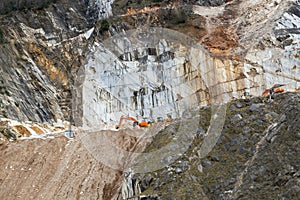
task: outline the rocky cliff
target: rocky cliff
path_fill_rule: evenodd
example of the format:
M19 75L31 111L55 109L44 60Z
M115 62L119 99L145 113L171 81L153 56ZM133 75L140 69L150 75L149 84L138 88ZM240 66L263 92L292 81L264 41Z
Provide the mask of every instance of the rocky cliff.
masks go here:
M46 9L28 9L21 11L15 11L1 17L1 43L0 47L1 55L1 100L0 104L1 108L1 116L16 119L22 121L30 120L34 121L47 122L59 119L63 119L69 115L70 105L72 97L70 91L70 85L72 85L72 73L74 74L82 62L84 55L82 49L86 49L87 44L84 32L93 26L87 21L87 7L84 7L82 2L76 2L69 4L65 1L60 1L60 4L50 4Z
M23 135L10 133L8 118L17 120L17 132L37 131L49 126L42 123L66 124L61 122L68 119L78 127L75 142L69 142L61 137L49 141L39 140L19 141L15 143L1 142L1 166L7 170L0 173L0 184L6 186L0 193L2 199L29 198L62 199L70 198L109 199L143 198L150 199L264 199L296 199L299 195L299 151L298 134L300 71L300 0L257 0L253 1L233 0L196 0L160 1L138 0L80 0L40 1L41 5L31 7L33 1L7 1L0 3L0 88L0 133L11 140ZM149 130L128 128L117 132L113 128L122 114L156 122ZM275 95L275 100L260 97L262 92L276 84L283 84L287 94ZM22 157L19 149L28 149L27 156ZM5 7L12 2L18 2L14 8ZM29 174L32 165L35 169L34 174ZM165 154L162 160L156 159ZM29 121L40 122L35 125ZM104 181L98 180L98 174Z
M178 1L174 3L166 1L152 4L147 1L135 4L129 1L125 4L121 1L76 1L71 3L65 0L47 6L41 9L28 9L7 14L1 18L1 77L1 116L21 120L48 121L66 118L70 115L72 104L76 114L76 122L80 125L115 122L121 114L130 114L142 118L166 117L167 114L178 118L182 110L198 104L202 105L216 101L226 101L241 96L245 91L253 95L260 95L262 91L276 83L287 84L286 89L295 89L299 87L299 32L299 1L257 1L253 2L235 1L222 5L226 2L211 1L210 5L218 7L202 7L207 3ZM147 35L137 41L133 41L136 33L142 35L143 31L152 35L144 45ZM139 29L141 25L161 27L155 30ZM92 122L89 116L102 112ZM112 86L108 84L116 81L118 85ZM88 95L89 98L80 99L82 95ZM131 8L124 10L124 5ZM128 86L124 91L123 84ZM182 32L190 38L185 38ZM33 95L28 95L34 90ZM125 35L119 34L125 31Z
M214 8L202 7L207 3L178 1L174 3L166 1L161 3L137 2L137 4L128 1L125 6L130 7L127 11L121 1L76 1L71 3L66 0L50 4L41 9L28 9L18 12L13 12L1 17L1 71L1 116L22 120L47 121L68 118L72 105L78 115L74 116L79 125L116 122L121 114L131 114L137 117L151 118L171 116L178 117L183 110L199 103L203 105L215 101L226 101L241 96L244 91L257 96L266 88L276 83L285 83L290 90L299 87L299 60L298 45L299 9L297 1L244 2L236 1L223 5L226 2L210 1ZM130 34L143 34L143 31L151 34L146 46L144 43L147 38L140 38L140 41L133 41L135 36ZM138 29L141 25L162 27L160 30ZM91 120L91 113L104 113ZM118 85L108 85L117 81ZM183 32L190 38L184 38ZM128 86L124 91L123 84ZM89 97L81 99L81 95ZM142 5L149 6L142 9ZM125 35L118 34L125 31ZM83 73L85 78L81 80ZM33 94L29 95L34 90Z
M120 3L116 0L114 10L120 15L106 22L113 24L107 28L111 36L95 47L87 57L86 63L82 70L86 78L78 81L80 93L87 98L79 97L76 102L77 108L81 115L76 117L78 124L89 127L103 123L116 122L121 115L130 115L140 118L164 118L168 115L174 118L180 117L184 110L199 105L224 102L241 97L245 91L255 96L261 95L264 90L271 87L275 84L285 84L286 89L291 90L299 89L299 32L299 6L297 1L270 1L266 2L258 1L250 3L246 1L235 1L226 5L212 8L195 5L186 5L179 8L180 2L172 4L165 2L138 10L139 6L133 3L131 8L122 14ZM146 24L150 28L142 27Z

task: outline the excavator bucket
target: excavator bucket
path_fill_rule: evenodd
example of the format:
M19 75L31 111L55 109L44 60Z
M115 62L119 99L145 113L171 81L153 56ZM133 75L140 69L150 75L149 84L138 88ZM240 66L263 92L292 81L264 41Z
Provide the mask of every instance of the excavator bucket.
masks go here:
M265 90L262 94L262 96L268 96L270 94L270 90L269 89Z

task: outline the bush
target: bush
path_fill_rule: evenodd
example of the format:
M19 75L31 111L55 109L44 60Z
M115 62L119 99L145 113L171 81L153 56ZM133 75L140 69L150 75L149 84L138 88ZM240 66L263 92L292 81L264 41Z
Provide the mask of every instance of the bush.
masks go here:
M101 31L105 31L109 30L109 28L110 24L109 24L108 20L105 19L101 21L100 29Z
M4 43L4 38L2 29L0 27L0 43Z

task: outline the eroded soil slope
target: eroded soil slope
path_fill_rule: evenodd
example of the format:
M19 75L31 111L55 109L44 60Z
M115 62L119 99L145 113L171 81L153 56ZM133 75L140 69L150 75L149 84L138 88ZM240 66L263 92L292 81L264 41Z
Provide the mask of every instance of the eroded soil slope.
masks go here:
M105 166L90 153L81 139L79 132L75 140L69 140L63 136L59 136L53 139L38 139L17 141L0 145L0 199L4 200L15 199L110 199L118 199L120 186L122 182L122 172ZM123 142L118 144L122 148L129 149L136 143L136 137L125 135L122 130L117 132L110 131L87 133L93 134L93 138L102 138L105 133L110 138L112 142Z

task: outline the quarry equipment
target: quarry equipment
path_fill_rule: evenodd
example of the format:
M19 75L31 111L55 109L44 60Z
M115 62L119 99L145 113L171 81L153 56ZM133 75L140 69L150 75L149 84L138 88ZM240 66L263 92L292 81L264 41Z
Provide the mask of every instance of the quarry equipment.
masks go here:
M285 91L284 88L281 87L285 85L281 84L275 84L274 86L269 89L266 89L262 94L262 96L266 96L270 95L271 96L275 93L283 93Z
M120 120L117 126L114 128L119 129L123 121L124 120L128 120L133 121L133 126L134 128L137 124L139 127L149 127L150 125L150 123L145 121L143 121L139 123L138 120L135 119L135 118L126 116L122 116L121 115Z

